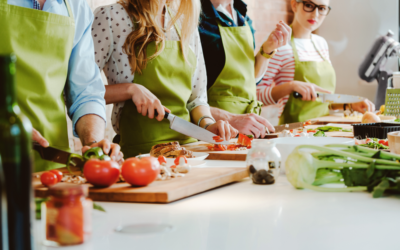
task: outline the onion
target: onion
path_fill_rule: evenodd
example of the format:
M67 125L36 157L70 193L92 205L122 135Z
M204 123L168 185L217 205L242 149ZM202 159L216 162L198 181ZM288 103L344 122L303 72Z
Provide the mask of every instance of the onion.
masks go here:
M374 123L381 122L381 119L376 114L369 112L367 112L363 115L361 123L362 122L363 123Z

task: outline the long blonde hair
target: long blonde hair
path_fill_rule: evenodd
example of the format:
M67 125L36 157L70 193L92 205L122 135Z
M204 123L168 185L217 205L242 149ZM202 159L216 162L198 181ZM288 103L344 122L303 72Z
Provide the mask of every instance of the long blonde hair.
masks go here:
M142 70L146 68L148 61L158 56L163 50L165 46L165 35L163 29L156 23L157 14L160 7L160 0L120 0L119 3L124 7L134 24L135 28L127 37L124 43L123 48L124 52L128 55L130 65L132 69L132 73L142 73ZM168 24L168 30L179 20L182 25L181 32L181 48L186 61L186 48L188 47L191 36L198 26L200 11L200 0L174 0L165 4L170 8L173 9L176 14ZM156 53L148 57L147 58L146 48L151 42L155 42L156 46Z

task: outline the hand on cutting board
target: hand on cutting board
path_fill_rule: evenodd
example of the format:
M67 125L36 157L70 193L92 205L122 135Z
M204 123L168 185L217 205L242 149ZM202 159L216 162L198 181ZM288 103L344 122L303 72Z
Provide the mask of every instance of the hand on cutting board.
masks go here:
M108 155L109 155L111 159L121 165L124 161L123 157L123 153L119 150L121 149L119 145L114 143L112 143L107 139L103 139L102 141L95 143L94 143L89 146L84 146L82 149L82 154L84 153L91 148L98 147L102 148L103 152Z
M215 123L207 127L207 130L219 136L223 139L228 141L229 140L236 137L238 134L238 130L231 126L227 121L220 120Z
M32 132L32 140L38 143L43 147L47 147L49 146L49 142L35 129L33 127Z
M154 117L155 110L157 110L158 114L156 118L159 122L160 121L164 119L165 110L166 111L170 113L171 111L162 105L159 99L151 92L145 87L139 84L132 84L134 85L132 89L132 100L135 105L136 105L138 113L140 113L144 116L148 116L152 120Z
M317 92L324 93L332 93L331 91L327 90L316 85L316 84L298 81L293 81L289 83L291 86L292 92L297 92L301 94L302 96L302 100L305 101L316 101L317 97Z
M267 39L262 46L263 46L263 51L266 53L270 53L276 49L277 49L287 44L291 37L291 33L292 31L289 25L288 25L282 21L280 21L276 26L275 30L271 32L271 33Z
M254 135L255 138L264 138L266 134L266 128L268 128L269 132L275 132L275 130L273 126L264 118L258 115L254 114L244 114L242 115L237 115L233 116L230 120L230 124L235 128L241 133L245 135Z
M364 114L366 112L374 112L375 110L375 105L370 100L366 99L364 101L356 103L351 104L353 110Z

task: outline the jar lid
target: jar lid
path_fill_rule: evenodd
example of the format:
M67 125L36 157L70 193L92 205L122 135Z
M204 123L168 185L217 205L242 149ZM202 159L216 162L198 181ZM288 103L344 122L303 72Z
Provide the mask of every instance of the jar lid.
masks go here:
M49 192L50 195L58 197L71 196L87 196L88 194L88 186L84 185L80 185L63 183L60 183L50 187Z

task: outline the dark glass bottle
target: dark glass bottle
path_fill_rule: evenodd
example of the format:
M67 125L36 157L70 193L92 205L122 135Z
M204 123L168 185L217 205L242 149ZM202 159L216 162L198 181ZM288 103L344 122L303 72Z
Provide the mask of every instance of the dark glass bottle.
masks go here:
M21 116L16 97L16 84L15 80L16 68L16 57L13 55L0 55L0 153L2 159L7 198L8 239L9 248L13 250L29 250L34 249L33 230L33 209L32 172L31 137L32 126L29 120L25 117Z
M0 250L9 250L8 245L8 232L7 225L8 227L7 220L7 204L5 186L4 178L4 174L1 161L1 156L0 158Z

